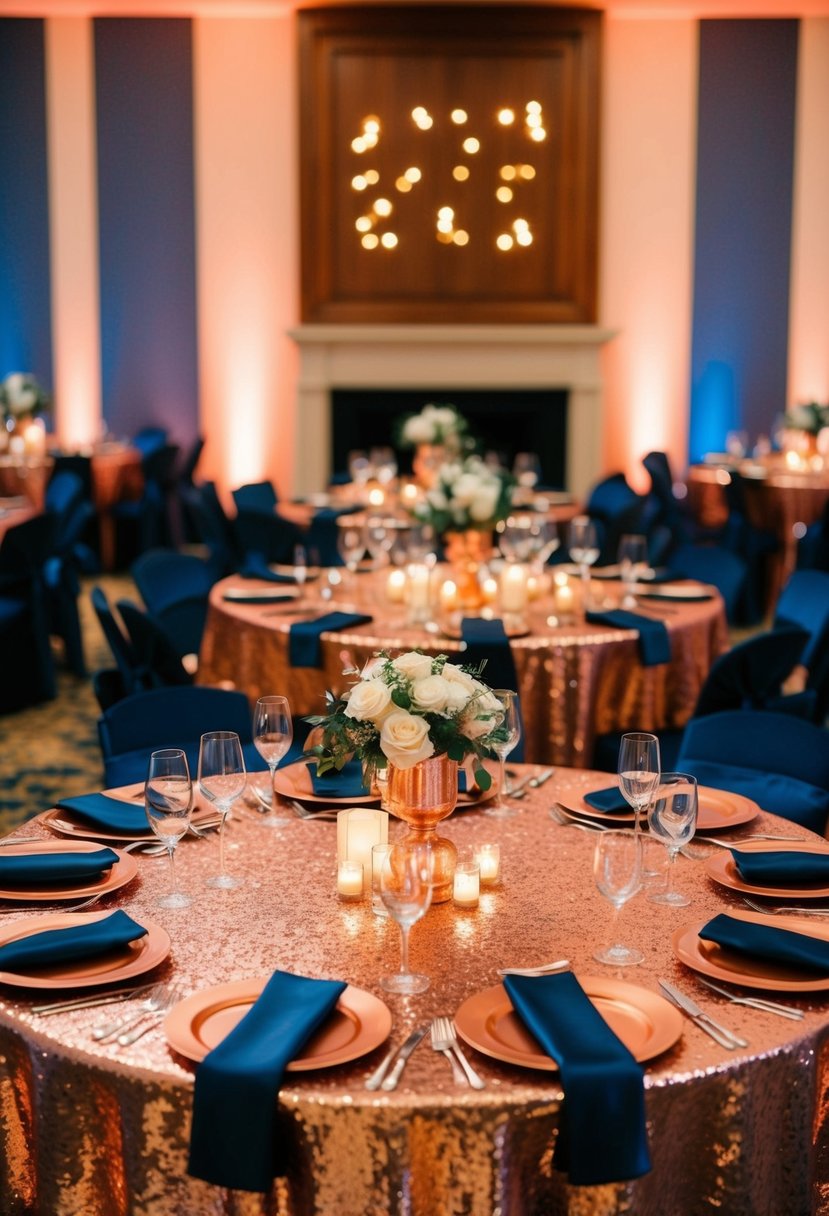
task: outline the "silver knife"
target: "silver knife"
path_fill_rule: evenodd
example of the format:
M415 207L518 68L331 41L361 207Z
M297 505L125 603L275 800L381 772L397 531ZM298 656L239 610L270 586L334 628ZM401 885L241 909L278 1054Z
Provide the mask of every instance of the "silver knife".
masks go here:
M748 1042L717 1022L691 999L671 984L666 981L660 979L659 984L663 989L680 1008L690 1016L699 1027L707 1032L720 1045L728 1049L748 1046Z
M427 1026L413 1031L399 1049L393 1066L391 1070L382 1082L381 1087L384 1091L391 1091L396 1087L407 1061L409 1057L426 1033Z

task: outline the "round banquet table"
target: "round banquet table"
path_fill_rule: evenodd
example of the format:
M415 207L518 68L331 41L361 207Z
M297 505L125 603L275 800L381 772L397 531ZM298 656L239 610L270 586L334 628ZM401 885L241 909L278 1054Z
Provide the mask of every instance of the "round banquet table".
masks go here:
M686 724L714 659L727 648L728 634L722 599L712 587L710 600L654 605L648 614L662 619L670 635L671 662L647 668L640 663L636 631L586 624L581 616L568 626L551 626L547 620L553 609L549 596L533 601L527 615L529 634L511 641L524 720L524 756L527 761L589 767L596 734L632 729L654 731ZM325 689L343 689L344 654L360 666L379 650L421 649L432 654L446 652L462 662L458 640L407 623L407 609L386 599L386 569L358 574L352 587L324 605L313 583L308 586L307 612L299 614L291 604L242 603L224 598L230 593L281 592L278 586L232 576L212 587L197 676L198 683L231 685L245 691L252 701L272 693L288 695L294 715L322 712ZM321 669L290 667L288 645L291 620L352 606L373 616L374 622L346 632L323 634ZM620 583L594 580L594 595L618 600Z
M203 885L217 865L216 840L188 838L179 846L179 882L195 901L189 911L164 911L153 903L167 883L166 859L139 857L137 877L100 902L167 929L172 951L152 972L152 979L175 979L189 993L282 969L311 976L338 977L385 1000L393 1016L392 1042L498 982L497 968L568 958L581 981L619 979L656 994L660 977L673 982L750 1043L746 1049L724 1050L686 1018L673 1045L646 1064L646 1104L653 1169L636 1182L576 1188L550 1166L561 1096L557 1074L501 1062L470 1048L468 1054L487 1083L481 1092L453 1085L448 1062L424 1041L413 1054L397 1090L366 1092L364 1082L386 1051L387 1043L348 1064L286 1075L280 1092L281 1132L290 1144L291 1171L267 1196L222 1190L186 1175L194 1067L170 1047L160 1025L129 1047L94 1043L88 1032L108 1009L33 1015L32 1005L63 994L0 985L0 1120L4 1168L0 1173L0 1209L5 1213L186 1216L362 1216L389 1213L411 1216L608 1216L615 1213L702 1215L716 1208L733 1216L792 1216L829 1212L826 1087L829 1080L829 991L774 995L806 1013L801 1022L725 1003L702 988L671 950L672 934L740 904L737 894L707 877L704 860L678 859L677 886L691 897L690 907L668 910L638 896L621 911L621 937L644 950L645 962L620 974L593 961L592 952L610 936L611 910L591 878L595 836L553 823L546 811L554 798L571 805L586 790L607 784L607 774L559 769L545 786L529 794L509 820L487 817L480 806L453 815L442 827L461 849L496 840L501 845L502 879L473 912L437 905L411 931L411 966L430 975L431 989L415 998L384 997L378 977L399 964L397 925L372 913L370 903L340 903L335 894L336 825L299 819L280 829L269 828L244 799L228 825L228 865L245 883L229 893ZM802 828L762 814L752 825L808 839ZM0 931L8 934L30 913L4 914Z

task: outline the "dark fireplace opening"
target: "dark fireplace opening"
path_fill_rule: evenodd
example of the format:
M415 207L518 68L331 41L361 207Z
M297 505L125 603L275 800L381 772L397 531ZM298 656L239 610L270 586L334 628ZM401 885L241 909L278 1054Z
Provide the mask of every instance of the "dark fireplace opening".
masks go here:
M517 452L536 452L541 464L541 483L547 488L559 490L565 488L566 464L568 391L564 389L523 390L450 390L434 388L409 390L337 389L332 391L333 468L336 474L346 471L349 451L394 443L398 420L404 415L417 412L428 403L454 405L466 418L481 453L496 452L505 466L510 470ZM413 453L409 450L396 448L402 473L410 472Z

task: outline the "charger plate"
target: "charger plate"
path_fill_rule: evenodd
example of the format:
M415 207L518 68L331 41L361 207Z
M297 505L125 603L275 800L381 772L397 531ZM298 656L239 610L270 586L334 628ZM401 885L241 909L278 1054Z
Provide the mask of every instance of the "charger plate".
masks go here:
M778 963L755 959L724 949L713 942L705 941L699 937L699 931L707 922L707 918L701 922L678 929L672 937L672 947L677 958L692 969L710 977L747 987L777 991L804 992L829 990L829 974L822 976ZM829 942L829 926L808 918L789 916L784 919L779 916L745 912L732 908L727 913L733 918L781 929L786 929Z
M118 889L132 880L138 869L137 861L131 855L114 850L118 855L118 860L107 870L86 880L67 885L60 883L26 887L22 885L0 886L0 899L12 901L19 900L28 902L39 901L47 902L64 898L68 899L105 893ZM2 856L29 856L35 854L62 853L94 853L101 847L96 843L85 841L47 841L5 845Z
M699 803L697 833L724 831L751 821L761 812L758 804L742 795L701 785L698 789ZM561 800L565 806L570 806L583 818L590 818L600 822L613 822L623 825L633 824L634 812L605 813L598 811L583 800L583 795L592 791L588 789L579 791L577 795L571 795L568 790L562 793ZM608 786L606 782L596 784L595 789L599 790Z
M829 898L829 885L791 887L754 885L741 878L735 861L730 853L724 850L717 853L706 861L705 868L707 875L721 885L745 894L756 894L771 898L814 899ZM733 846L743 851L756 853L771 852L802 852L824 856L829 855L829 849L809 847L808 842L793 840L776 842L748 842Z
M166 930L153 922L142 920L142 924L147 930L147 935L123 947L96 958L77 960L39 968L31 973L0 971L0 983L38 989L59 989L88 987L113 982L121 982L150 970L155 967L169 955L171 947L170 938ZM103 919L110 915L110 911L83 913L58 913L17 921L12 925L0 925L0 946L46 930L69 928Z

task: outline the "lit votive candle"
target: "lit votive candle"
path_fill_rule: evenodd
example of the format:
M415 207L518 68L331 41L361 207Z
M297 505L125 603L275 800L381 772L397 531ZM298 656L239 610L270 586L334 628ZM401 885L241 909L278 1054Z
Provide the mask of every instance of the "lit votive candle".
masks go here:
M557 611L562 614L566 615L573 612L574 606L574 591L565 577L565 581L560 582L556 581L554 601ZM555 576L557 581L559 576Z
M403 504L409 508L413 507L417 502L419 493L417 486L413 483L406 483L402 488L400 492L400 497Z
M390 570L387 580L386 591L387 597L390 602L400 603L404 601L406 590L406 576L405 571L398 569Z
M519 613L523 612L527 604L527 572L524 566L517 564L507 564L502 571L500 582L500 600L501 608L504 612Z
M385 494L383 490L379 488L373 488L369 491L368 498L368 503L372 506L382 506L385 502Z
M498 595L498 582L492 577L487 577L482 584L482 594L484 602L490 605L496 602Z
M480 894L480 869L477 861L458 862L455 870L453 882L453 901L455 906L463 908L474 908L478 906Z
M357 862L349 861L343 861L338 864L337 877L337 892L340 899L345 902L350 902L361 900L363 896L363 865Z
M42 420L36 419L29 423L23 432L24 448L26 454L32 456L44 456L46 448L45 428Z
M445 611L450 611L454 609L458 606L458 600L457 587L454 581L450 580L445 580L441 586L440 591L440 606Z
M479 866L481 887L494 885L499 881L500 867L500 846L496 844L484 844L479 847L476 853L476 859Z

